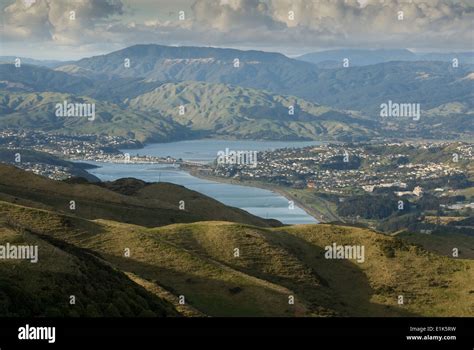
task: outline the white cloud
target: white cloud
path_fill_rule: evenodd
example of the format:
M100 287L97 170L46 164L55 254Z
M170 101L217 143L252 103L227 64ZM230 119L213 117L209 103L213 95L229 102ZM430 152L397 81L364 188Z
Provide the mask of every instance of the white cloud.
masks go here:
M17 0L3 9L4 31L2 38L7 44L22 41L50 46L59 45L109 48L150 42L261 48L282 51L336 47L397 47L455 49L474 49L474 0L195 0L191 1L157 0L38 0L30 6L25 6L23 0ZM178 21L177 13L181 10L186 10L186 21ZM76 21L70 21L67 14L72 10L76 10ZM398 20L398 12L403 11L404 20ZM289 11L294 11L295 19L289 19Z
M124 4L119 0L73 0L69 1L59 0L37 0L33 2L29 0L17 0L3 9L4 32L2 38L6 41L27 40L34 40L53 41L59 44L81 44L100 39L95 31L102 32L108 21L114 20L114 16L123 14L122 8Z

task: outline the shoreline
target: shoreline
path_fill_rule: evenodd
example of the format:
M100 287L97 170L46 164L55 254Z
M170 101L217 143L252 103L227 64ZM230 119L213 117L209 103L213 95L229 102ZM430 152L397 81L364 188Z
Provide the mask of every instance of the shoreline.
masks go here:
M317 211L303 203L297 198L296 198L289 193L281 189L268 186L261 184L253 184L238 182L231 180L226 180L218 177L208 176L203 175L198 169L202 168L188 165L186 166L180 166L179 169L189 174L190 175L199 179L207 180L219 183L257 188L265 190L270 191L283 197L289 201L293 201L295 205L302 210L308 215L317 221L316 223L325 223L325 220L321 218L321 213ZM100 165L94 165L94 167L89 169L101 168ZM83 164L90 164L82 160ZM86 170L88 174L92 174L90 173Z
M218 177L206 175L202 174L198 169L197 171L193 166L191 169L181 168L184 171L197 178L228 184L235 185L264 189L275 193L284 197L285 199L293 201L296 206L305 211L308 215L312 217L318 221L318 223L325 223L326 221L322 218L323 214L313 208L310 207L291 194L284 190L270 185L266 185L257 183L253 183L237 181L229 179L229 180Z

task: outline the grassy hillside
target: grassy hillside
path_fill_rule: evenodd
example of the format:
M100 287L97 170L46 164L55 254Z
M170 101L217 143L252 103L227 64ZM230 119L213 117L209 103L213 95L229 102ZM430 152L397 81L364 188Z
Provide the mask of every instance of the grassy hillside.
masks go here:
M72 64L67 64L55 69L43 67L39 64L34 63L28 64L22 64L21 68L16 68L11 62L6 64L0 60L0 76L3 78L0 81L0 88L9 92L22 92L26 93L33 92L48 92L67 93L82 96L88 96L100 100L104 100L116 103L120 103L125 98L130 98L149 91L162 84L161 82L152 82L143 78L123 78L82 68Z
M386 62L364 66L351 66L347 68L320 69L315 65L273 53L212 48L188 47L171 47L156 45L136 45L105 55L86 58L70 64L99 73L113 74L122 77L145 77L150 80L174 82L187 81L198 81L238 85L243 87L267 90L277 94L292 95L311 101L339 108L363 111L378 117L381 103L386 103L389 99L400 103L420 103L424 111L451 102L467 103L472 112L473 83L472 79L466 79L472 71L472 65L462 64L454 69L450 62L439 62L439 57L420 57L420 61L411 62L403 61ZM131 68L125 68L123 62L126 57L131 60ZM237 57L240 61L239 67L235 68L233 62Z
M364 139L377 134L374 130L377 124L347 112L338 111L328 107L308 102L297 97L277 95L264 91L222 84L212 84L200 82L183 82L181 83L166 83L150 92L125 101L130 107L138 110L157 113L170 118L195 131L206 132L218 135L238 138L265 139L316 139L320 138L341 139ZM184 106L184 113L180 114L179 110L180 106ZM293 114L288 113L291 105L293 109Z
M135 88L131 95L122 89L121 82L113 80L105 92L100 89L75 94L55 92L4 91L0 90L0 127L34 129L71 134L103 134L127 137L149 142L156 141L165 141L211 135L215 136L246 139L323 139L352 140L365 139L377 135L376 129L377 123L366 120L357 115L308 102L292 96L281 96L262 91L221 84L213 84L197 82L170 83L164 84L148 92L136 95L144 86ZM71 103L86 103L95 105L95 120L89 120L85 117L57 117L55 105L64 101ZM179 108L182 104L185 108L185 115L180 115ZM294 115L289 114L289 106L294 106Z
M60 241L51 241L17 228L17 225L0 215L0 245L10 244L19 245L38 245L38 263L20 260L2 260L0 264L0 316L5 317L112 317L116 316L137 317L154 317L175 316L180 315L169 302L163 300L132 281L123 273L97 258L89 252ZM75 296L75 304L70 304L71 296Z
M444 255L451 257L453 256L453 249L457 248L459 257L465 259L474 259L474 237L466 235L453 233L443 234L429 234L402 232L396 236L411 243L420 245L425 249Z
M423 111L451 102L457 102L466 103L472 112L473 89L474 83L469 77L472 72L472 66L465 66L454 68L447 62L387 62L368 66L323 70L319 77L319 84L311 93L318 97L318 101L335 107L363 111L376 118L380 117L380 104L390 101L401 103L418 103Z
M41 92L50 91L68 93L75 93L89 89L94 86L93 80L89 78L75 76L65 72L57 71L48 68L35 65L22 63L21 67L16 67L13 63L6 63L0 62L0 74L2 78L0 83L0 87L7 88L11 91L18 91Z
M263 228L226 222L207 222L171 225L158 228L148 228L105 220L88 220L2 202L0 206L0 216L17 227L31 231L33 235L42 235L93 252L116 268L127 273L152 293L163 293L163 289L177 298L183 296L192 309L203 314L215 316L327 316L334 315L357 316L467 316L473 314L474 296L471 282L474 277L474 261L453 259L433 254L401 240L364 229L331 225L303 225L281 228ZM332 260L324 258L324 247L333 243L365 246L365 262L360 264L349 260ZM404 295L404 305L398 305L397 299L399 295ZM294 296L295 304L288 304L289 296ZM239 256L235 257L235 248L239 248Z
M191 132L176 122L162 118L159 114L148 114L123 108L111 102L97 100L90 97L76 95L67 93L47 92L28 93L20 92L13 93L0 90L0 127L5 128L35 129L68 134L104 134L132 138L142 141L163 141L189 137ZM72 103L86 103L95 105L95 120L90 120L86 117L59 117L55 115L57 103L61 104L65 101Z
M135 179L123 179L108 183L74 184L50 180L14 167L0 164L0 199L11 202L49 210L53 210L90 219L96 219L100 218L152 227L181 222L192 222L210 220L226 220L263 226L280 224L275 220L267 220L257 217L237 208L229 207L211 198L194 191L189 190L182 186L166 183L149 184ZM71 210L70 201L75 201L75 209ZM184 209L180 209L180 201L184 201Z
M279 54L251 51L147 45L137 45L117 52L72 62L55 70L27 65L17 68L10 64L0 64L0 127L38 128L47 131L117 135L145 141L166 141L211 136L252 139L332 139L346 141L374 138L378 136L412 138L469 138L472 128L474 82L472 65L464 65L454 68L447 62L422 61L418 62L392 62L344 68L320 69L313 64L291 59ZM96 103L97 118L93 123L82 118L58 118L54 116L54 104L64 101ZM422 117L415 123L409 118L380 118L380 105L390 100L396 103L420 103ZM122 61L126 58L131 59L131 68L125 68ZM288 105L295 105L295 115L288 115ZM186 109L184 116L178 113L179 105L184 105ZM236 58L240 58L240 66L235 68L232 61Z

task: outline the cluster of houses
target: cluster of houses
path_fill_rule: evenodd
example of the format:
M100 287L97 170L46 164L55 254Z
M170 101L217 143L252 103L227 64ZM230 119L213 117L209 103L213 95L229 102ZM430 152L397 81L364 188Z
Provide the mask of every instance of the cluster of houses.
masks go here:
M411 162L409 156L400 152L406 144L398 143L388 143L380 146L384 148L383 154L372 151L372 147L367 145L328 144L315 147L280 149L260 154L257 166L251 167L243 165L219 165L213 169L214 175L228 177L238 178L242 180L257 180L285 185L297 188L305 188L316 189L322 192L341 194L360 189L370 193L379 188L393 188L393 192L398 196L411 196L420 197L423 193L422 186L417 186L407 189L407 183L435 179L463 173L457 162L458 159L472 159L472 145L459 144L454 150L452 161L442 162L429 161ZM451 144L414 144L409 146L420 151L436 147L447 147ZM358 160L355 166L345 166L344 161L348 164L354 159ZM435 192L443 192L445 188L436 188ZM395 168L386 164L396 164Z

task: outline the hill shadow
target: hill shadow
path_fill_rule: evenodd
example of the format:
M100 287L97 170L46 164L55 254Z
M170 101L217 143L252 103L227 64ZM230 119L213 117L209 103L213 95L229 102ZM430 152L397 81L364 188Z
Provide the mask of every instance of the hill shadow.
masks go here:
M188 251L193 254L225 266L237 272L283 287L295 293L295 299L301 301L308 311L327 316L331 315L330 310L334 310L333 316L346 316L393 317L402 316L411 317L422 316L399 307L374 303L371 299L375 292L365 274L354 264L347 261L319 259L315 256L324 257L324 250L297 238L300 256L299 260L314 271L328 285L321 285L318 290L308 288L305 284L298 284L289 278L276 278L270 274L261 273L233 266L222 261ZM165 267L161 267L132 259L113 255L102 255L105 259L124 271L131 272L145 279L154 281L175 295L185 294L196 295L189 299L190 304L197 309L206 313L213 309L212 316L275 316L274 312L266 313L259 309L257 304L255 311L237 298L242 291L243 286L233 283L228 283L215 278L199 276L191 271L186 272L176 271ZM277 316L302 315L299 309L287 312ZM227 305L222 303L222 299L228 300L236 296L235 305ZM215 290L215 295L209 295L209 290ZM287 304L286 294L281 302ZM213 298L219 306L212 306ZM307 249L314 252L312 254L302 251ZM336 274L331 276L331 270ZM317 269L323 265L324 269ZM394 301L398 295L394 294ZM200 286L204 289L199 291Z

